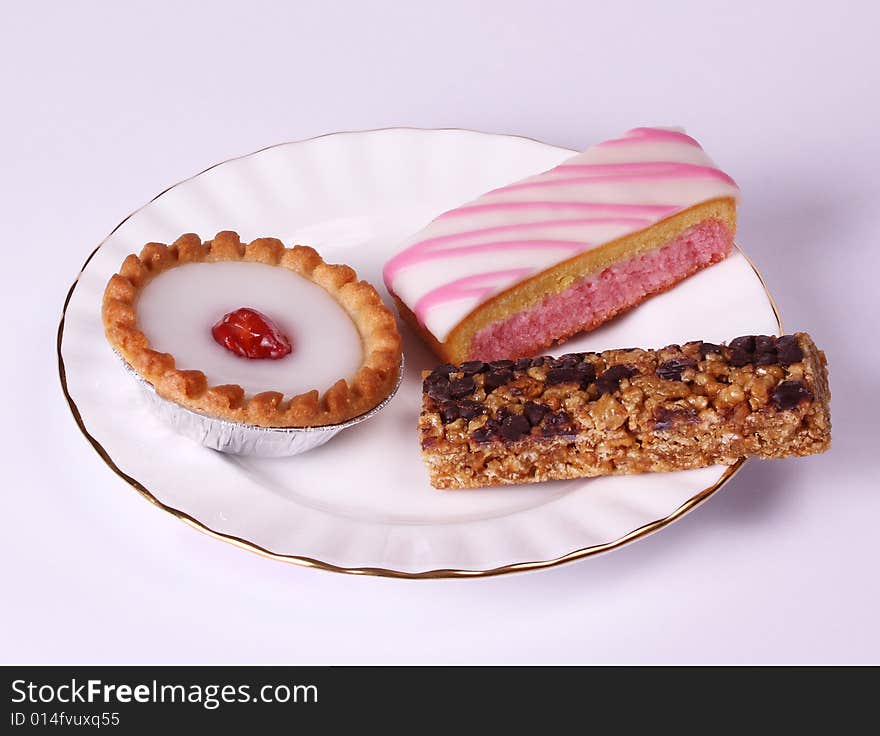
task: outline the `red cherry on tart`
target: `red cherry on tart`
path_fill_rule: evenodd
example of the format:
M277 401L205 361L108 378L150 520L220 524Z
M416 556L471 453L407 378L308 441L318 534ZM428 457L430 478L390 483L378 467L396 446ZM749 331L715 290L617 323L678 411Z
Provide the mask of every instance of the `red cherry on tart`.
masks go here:
M266 359L275 360L283 358L292 352L292 342L269 317L252 308L243 307L226 314L213 326L212 333L214 340L229 351L241 357L252 359Z

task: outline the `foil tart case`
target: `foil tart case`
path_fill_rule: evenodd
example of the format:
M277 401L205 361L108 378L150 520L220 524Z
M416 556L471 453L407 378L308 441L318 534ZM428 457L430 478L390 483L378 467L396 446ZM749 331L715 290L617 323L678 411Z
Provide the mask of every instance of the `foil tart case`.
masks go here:
M402 355L397 381L390 394L370 411L339 424L314 427L265 427L229 421L201 414L160 396L152 385L139 374L117 353L125 369L137 382L150 407L157 416L177 432L211 449L230 454L274 458L294 456L323 445L342 430L372 418L390 402L399 388L403 377L404 359Z

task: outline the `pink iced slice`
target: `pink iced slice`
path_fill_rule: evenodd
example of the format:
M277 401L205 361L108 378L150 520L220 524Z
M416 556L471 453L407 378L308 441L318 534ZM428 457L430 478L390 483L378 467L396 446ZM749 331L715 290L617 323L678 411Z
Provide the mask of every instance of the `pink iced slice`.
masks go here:
M712 219L694 225L661 248L616 264L604 270L598 276L580 281L561 293L549 296L538 305L524 310L482 329L474 336L470 359L491 360L530 355L545 348L549 341L566 337L604 322L616 314L637 304L650 295L667 289L700 269L724 259L731 251L733 244L732 234L721 221Z

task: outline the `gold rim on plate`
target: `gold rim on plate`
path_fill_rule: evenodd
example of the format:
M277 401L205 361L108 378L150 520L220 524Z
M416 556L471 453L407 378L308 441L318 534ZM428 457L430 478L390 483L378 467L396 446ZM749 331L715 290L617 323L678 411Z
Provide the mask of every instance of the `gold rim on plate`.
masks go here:
M709 487L697 493L668 515L648 523L613 541L578 549L553 559L509 564L485 570L445 569L412 572L376 567L344 567L305 556L276 553L246 539L214 530L187 513L163 503L142 483L119 468L104 447L87 430L78 407L69 392L62 352L63 333L67 308L82 274L96 253L124 223L172 189L224 164L249 157L273 148L300 143L305 143L333 135L347 135L396 130L427 130L413 127L397 127L329 133L302 140L279 143L221 161L168 187L120 221L89 255L65 297L57 333L56 349L61 387L78 428L109 468L153 504L194 528L210 536L267 558L311 568L346 574L411 579L480 578L553 567L572 561L615 549L659 530L688 513L709 498L741 470L747 459L742 459L726 469L721 478ZM780 313L762 275L752 260L736 245L737 250L744 256L761 283L776 320L779 334L784 334ZM545 145L551 145L527 136L499 134L460 128L441 128L432 131L460 131L485 135L521 138Z

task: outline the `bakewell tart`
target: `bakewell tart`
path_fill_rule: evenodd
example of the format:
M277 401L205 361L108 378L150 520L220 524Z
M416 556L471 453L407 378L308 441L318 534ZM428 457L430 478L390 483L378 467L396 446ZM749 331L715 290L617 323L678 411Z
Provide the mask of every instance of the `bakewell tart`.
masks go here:
M419 421L422 454L435 488L464 488L621 474L692 469L717 464L733 464L743 457L779 458L820 453L829 448L831 439L830 396L826 358L806 332L783 336L749 335L733 339L725 346L697 340L656 350L624 349L489 362L469 361L457 366L443 365L424 373L422 410Z
M736 227L737 184L718 168L695 140L678 129L635 128L618 138L595 145L545 172L496 189L439 216L409 240L384 268L384 280L402 315L444 362L504 359L533 355L579 331L589 330L730 254Z
M195 234L184 234L172 244L148 243L138 255L129 255L106 286L101 313L108 342L134 372L151 385L159 396L208 417L259 427L286 428L324 427L342 423L372 410L392 393L398 382L402 353L395 318L369 283L358 280L350 266L326 264L314 249L300 244L288 249L276 238L260 238L244 245L236 232L224 231L205 243Z

